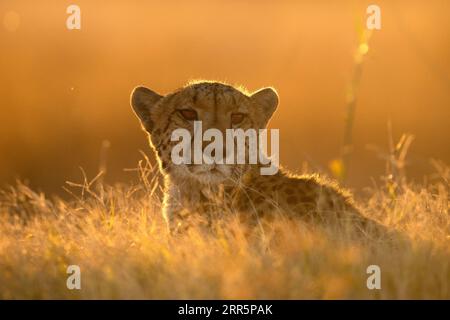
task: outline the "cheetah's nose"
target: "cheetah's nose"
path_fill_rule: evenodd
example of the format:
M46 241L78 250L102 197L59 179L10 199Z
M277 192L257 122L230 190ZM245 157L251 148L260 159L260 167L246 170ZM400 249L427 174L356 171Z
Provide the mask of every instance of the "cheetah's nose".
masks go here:
M219 171L216 165L213 165L213 167L211 167L210 172L213 173L219 173Z

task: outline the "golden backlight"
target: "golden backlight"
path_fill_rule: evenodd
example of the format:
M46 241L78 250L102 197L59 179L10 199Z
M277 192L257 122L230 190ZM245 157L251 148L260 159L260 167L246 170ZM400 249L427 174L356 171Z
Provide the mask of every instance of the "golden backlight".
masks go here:
M60 193L65 181L79 178L81 165L93 177L101 165L107 169L106 180L110 183L135 179L124 168L133 168L141 157L139 148L150 154L145 137L129 105L129 96L134 85L143 84L162 94L169 92L198 77L245 85L250 91L269 85L277 88L281 103L269 126L280 129L281 164L298 171L306 161L312 169L338 175L342 168L339 159L343 148L350 92L355 102L351 154L346 165L347 185L354 187L365 186L385 172L385 161L382 150L388 150L388 123L392 123L392 137L396 142L404 132L416 136L408 153L406 168L409 178L419 179L433 172L429 159L450 160L449 136L450 102L450 6L448 1L376 1L382 9L382 29L373 31L368 40L361 42L361 32L366 16L367 1L82 1L75 1L81 8L82 30L67 30L66 25L68 1L47 1L1 0L0 7L0 96L1 115L0 138L0 180L4 185L17 178L29 180L32 185L50 192ZM355 85L355 71L359 63L361 72ZM111 147L102 151L102 145Z

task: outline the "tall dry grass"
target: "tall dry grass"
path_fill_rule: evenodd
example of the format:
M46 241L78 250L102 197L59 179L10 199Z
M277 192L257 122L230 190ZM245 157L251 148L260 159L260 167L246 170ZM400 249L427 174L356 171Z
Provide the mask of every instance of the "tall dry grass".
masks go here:
M2 191L0 198L0 299L107 298L145 299L184 298L196 299L225 298L275 298L297 299L308 298L333 299L338 298L367 299L433 298L450 299L450 219L448 207L449 169L441 163L434 162L438 174L433 181L421 186L404 182L393 191L392 186L386 182L374 184L358 202L368 214L388 226L405 234L407 240L395 244L350 240L339 230L331 227L306 225L300 221L290 222L281 219L272 225L259 230L254 238L244 237L244 227L232 218L216 230L206 230L200 227L191 229L188 233L173 238L168 234L161 216L160 187L155 169L144 160L137 168L142 182L134 186L117 185L113 187L103 185L100 177L77 184L70 183L67 190L75 197L71 202L56 198L50 199L21 183ZM373 264L381 266L382 290L368 290L366 268ZM81 266L81 290L67 290L67 266L72 264Z

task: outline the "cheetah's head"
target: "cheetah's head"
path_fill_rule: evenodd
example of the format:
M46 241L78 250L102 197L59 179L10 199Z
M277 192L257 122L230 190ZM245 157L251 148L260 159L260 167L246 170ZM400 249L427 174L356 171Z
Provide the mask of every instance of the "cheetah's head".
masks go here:
M188 130L194 141L194 121L202 121L202 132L213 127L223 133L225 147L226 129L264 129L275 110L278 104L278 95L272 88L265 88L251 94L228 85L216 82L197 82L164 96L160 95L143 86L136 87L133 91L131 97L131 104L143 127L148 132L150 142L157 155L161 171L176 180L185 179L194 179L201 184L219 184L229 182L236 182L251 166L246 160L246 164L193 164L174 164L171 157L172 148L180 142L171 140L172 132L176 129L183 128ZM191 153L193 159L194 153L194 143L191 143ZM203 142L202 146L203 150L210 142Z

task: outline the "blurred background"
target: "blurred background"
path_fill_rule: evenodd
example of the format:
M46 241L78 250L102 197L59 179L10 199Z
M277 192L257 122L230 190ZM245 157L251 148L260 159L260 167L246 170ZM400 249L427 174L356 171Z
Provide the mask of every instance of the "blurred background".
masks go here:
M80 181L80 165L93 178L102 164L107 167L106 182L113 183L133 180L136 176L123 168L134 168L141 157L139 149L151 154L146 138L129 106L129 95L134 85L143 84L162 94L172 91L192 79L205 78L245 85L250 91L265 86L275 86L282 101L269 127L280 129L281 164L298 171L306 160L313 169L328 171L332 161L340 156L343 143L349 92L354 87L356 65L355 54L361 44L361 29L365 24L367 5L375 3L381 7L382 29L374 31L367 44L355 92L356 104L352 134L353 145L346 184L354 188L366 186L385 172L385 161L370 146L388 150L387 123L391 122L394 141L404 133L412 133L416 137L410 149L406 170L409 178L419 181L432 171L430 158L450 161L449 134L450 100L450 0L416 1L412 0L366 1L245 1L225 0L191 1L109 1L0 0L0 181L3 186L18 178L29 181L32 186L47 192L60 194L65 180ZM66 8L73 3L81 7L81 30L68 30ZM107 156L101 154L102 146L108 146Z

